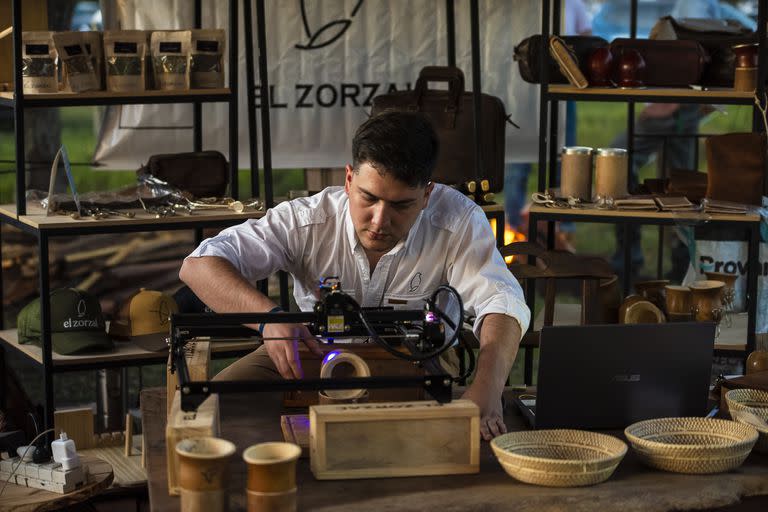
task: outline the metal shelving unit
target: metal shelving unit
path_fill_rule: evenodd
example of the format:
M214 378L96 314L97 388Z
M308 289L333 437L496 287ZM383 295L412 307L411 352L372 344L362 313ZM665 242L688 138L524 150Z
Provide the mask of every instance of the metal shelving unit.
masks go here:
M539 64L541 71L539 127L539 158L538 191L543 192L556 180L557 160L558 102L566 100L624 102L628 104L627 120L629 168L631 174L634 132L634 103L642 102L698 104L702 103L754 105L753 94L724 89L706 90L663 88L625 89L589 88L580 90L569 85L548 84L548 52L541 52ZM631 265L630 245L626 234L628 225L660 225L660 242L663 226L675 225L680 217L660 212L606 212L598 211L593 214L585 214L581 211L533 207L530 212L529 239L535 239L537 220L547 220L547 247L554 248L554 222L563 220L620 224L625 228L624 268L628 270ZM758 253L760 216L752 215L729 218L725 216L700 216L699 220L707 220L712 224L730 226L740 232L740 239L748 242L747 296L748 300L748 331L745 351L716 350L717 354L746 356L754 349L757 302ZM547 0L542 2L542 20L541 33L544 40L548 40L552 24L554 35L559 33L561 6L560 0ZM766 73L768 66L765 45L761 45L758 66L758 87L756 94L761 98L765 90ZM765 41L768 0L758 0L758 41ZM635 39L637 32L637 0L630 0L630 35ZM526 382L532 382L533 353L526 351ZM528 302L532 312L535 304L535 282L527 285ZM758 109L754 108L753 131L762 130ZM624 271L624 295L630 290L630 272ZM660 263L656 271L661 272Z
M14 336L6 331L0 332L0 366L5 368L3 352L6 348L20 352L39 365L42 371L44 395L44 428L52 428L54 419L53 376L55 372L116 367L137 366L165 361L168 356L121 349L122 357L86 358L78 362L76 357L62 364L62 357L52 355L50 324L49 240L53 237L68 237L98 234L174 230L193 230L197 241L201 241L203 228L223 227L240 222L249 217L262 216L261 212L242 214L207 211L190 216L157 219L142 211L137 211L134 219L112 218L99 221L73 220L66 217L47 217L42 209L26 204L24 117L25 109L104 105L192 103L194 121L192 147L194 151L202 151L202 104L208 102L229 103L229 134L230 196L238 198L238 0L228 0L229 16L228 39L229 81L228 88L183 91L147 91L139 93L113 93L109 91L24 95L21 70L22 37L21 0L12 0L14 73L14 93L0 93L0 107L12 108L14 113L16 172L16 204L0 206L0 221L31 235L37 239L39 262L39 284L41 303L42 346L39 353L32 351L14 341ZM194 0L195 28L202 28L201 0ZM221 356L245 352L249 348L228 347ZM0 397L4 398L4 382L0 382ZM0 294L2 291L2 277L0 273ZM245 26L246 35L251 27ZM4 326L0 317L0 330Z

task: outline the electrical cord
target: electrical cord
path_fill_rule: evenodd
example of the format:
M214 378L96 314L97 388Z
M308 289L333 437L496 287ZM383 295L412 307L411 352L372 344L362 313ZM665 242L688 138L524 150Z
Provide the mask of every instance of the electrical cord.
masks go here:
M429 352L416 355L411 355L396 350L386 343L369 323L364 312L357 302L350 298L361 322L368 332L370 337L379 345L394 356L413 362L419 362L433 358L439 355L452 346L459 338L459 330L455 327L462 324L463 312L463 303L459 294L455 289L448 285L440 285L433 293L427 302L430 306L454 331L452 336L439 347ZM436 306L436 301L438 294L442 291L446 291L454 296L458 303L459 319L455 324L445 313Z
M56 431L52 428L44 431L37 435L27 446L20 458L19 462L12 470L9 476L4 483L2 488L0 488L0 495L1 497L7 485L13 477L17 470L21 465L25 456L26 456L30 449L37 448L33 445L38 439L48 433Z

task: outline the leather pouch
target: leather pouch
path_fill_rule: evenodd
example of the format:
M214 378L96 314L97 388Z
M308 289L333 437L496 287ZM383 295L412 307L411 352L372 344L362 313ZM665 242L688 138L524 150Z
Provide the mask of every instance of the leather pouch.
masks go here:
M209 197L225 197L229 180L229 165L223 154L217 151L197 152L153 155L145 165L136 172L140 174L150 174L167 183L189 193L196 198Z
M766 151L766 137L764 133L749 133L732 133L708 137L706 141L706 152L708 173L706 198L760 206L763 193Z
M706 196L707 186L707 174L695 170L679 169L674 169L670 171L670 176L666 184L665 193L672 195L681 195L693 202L698 203Z
M670 16L666 16L659 19L651 31L651 38L658 39L672 39L696 41L705 49L710 59L703 72L701 79L701 84L707 86L732 87L734 82L735 58L732 46L739 44L758 43L757 34L733 20L705 19L676 19Z
M460 185L473 180L488 180L489 186L487 192L497 192L503 187L506 116L503 102L497 97L486 94L481 95L480 151L482 168L477 169L475 158L474 112L472 93L464 91L464 74L459 68L431 66L422 68L413 91L400 91L378 96L373 99L372 115L390 109L422 112L430 119L438 136L440 148L433 178L436 182L452 185ZM429 82L448 82L448 90L429 89Z
M639 71L638 79L642 81L645 85L665 87L686 87L691 84L699 84L708 58L707 54L701 45L695 41L634 39L618 38L611 43L610 48L616 63L624 50L631 49L638 50L645 62L645 68Z
M540 63L539 59L542 51L548 55L548 82L555 84L565 84L569 81L560 71L558 64L549 54L547 46L547 41L543 40L541 35L534 35L523 40L515 47L513 57L518 63L521 76L526 82L537 84L541 82L540 73ZM596 48L608 46L608 42L602 38L594 36L560 36L565 45L570 49L579 66L582 73L587 75L586 64L591 53Z

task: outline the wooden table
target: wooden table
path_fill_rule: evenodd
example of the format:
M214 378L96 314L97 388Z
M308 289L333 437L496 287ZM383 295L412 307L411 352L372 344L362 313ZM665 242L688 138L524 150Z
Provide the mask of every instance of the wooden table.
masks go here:
M9 483L0 499L0 512L39 512L53 510L57 510L88 501L93 497L110 486L113 480L113 471L111 465L97 458L89 456L83 456L81 460L88 473L84 485L72 492L65 494L60 494L42 490L15 485Z
M657 472L640 464L631 449L611 479L600 485L584 488L547 488L519 483L506 475L492 453L488 442L481 443L481 472L475 475L333 481L316 481L312 475L307 458L300 460L297 472L299 510L337 511L386 510L409 511L439 510L444 511L501 511L540 512L544 510L642 512L715 508L738 503L742 496L757 496L741 504L739 510L768 510L768 457L753 453L739 470L727 474L695 476ZM241 457L244 448L258 442L282 440L279 416L283 412L281 395L258 393L259 394L221 396L221 416L222 436L236 444L238 451L231 464L230 511L245 510L245 478L246 466ZM168 496L167 489L164 434L166 398L164 389L150 389L141 392L141 406L148 452L147 465L151 511L179 511L179 498ZM514 407L508 406L504 417L511 430L523 428L522 418Z

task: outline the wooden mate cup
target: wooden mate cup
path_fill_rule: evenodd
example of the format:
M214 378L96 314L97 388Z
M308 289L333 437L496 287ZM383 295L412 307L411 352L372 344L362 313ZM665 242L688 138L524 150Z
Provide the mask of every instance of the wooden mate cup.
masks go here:
M297 492L296 481L296 462L301 454L301 447L292 443L276 442L254 444L244 451L243 458L248 466L248 472L246 489L247 495L247 512L295 512L297 505L296 496Z
M719 321L722 311L722 305L721 296L725 283L721 281L713 280L694 281L690 286L693 312L697 321Z
M691 291L689 287L686 286L670 285L665 286L666 304L666 310L669 315L688 315L690 320L691 306Z
M665 298L665 287L669 284L669 280L652 280L637 282L634 285L637 292L642 296L651 302L663 311L666 309Z
M178 442L175 448L179 460L178 481L181 491L181 510L188 512L224 512L228 510L228 487L229 475L228 466L231 456L235 453L236 449L234 444L223 439L212 437L191 437Z

